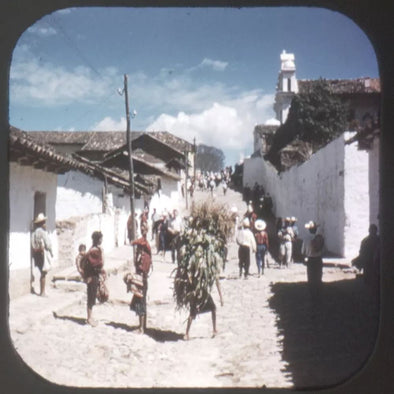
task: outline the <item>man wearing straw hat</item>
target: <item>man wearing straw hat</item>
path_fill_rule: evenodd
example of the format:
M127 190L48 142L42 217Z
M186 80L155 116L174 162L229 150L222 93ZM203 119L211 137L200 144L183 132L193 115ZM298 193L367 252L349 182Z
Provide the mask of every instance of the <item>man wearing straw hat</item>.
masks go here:
M264 275L265 261L265 254L268 249L269 245L268 236L267 232L265 231L266 227L266 221L259 219L255 221L255 225L256 253L256 261L258 272L258 277L260 277L260 270L262 275Z
M47 273L51 267L51 258L53 258L53 255L51 243L49 236L46 230L46 217L43 213L39 213L34 221L34 231L32 234L31 239L32 255L34 262L35 266L39 269L40 273L40 296L46 297L45 287L46 277Z
M239 246L238 252L239 262L239 276L242 277L242 273L244 270L244 277L246 280L249 274L250 261L250 257L251 251L256 252L256 242L253 234L250 228L250 222L248 218L244 218L242 224L242 229L238 232L237 236L236 241Z
M314 221L310 221L305 224L305 228L309 230L309 238L303 242L302 249L302 253L305 257L305 261L307 266L307 278L311 294L315 298L320 295L320 290L322 281L323 265L322 256L324 245L324 238L321 234L317 234L317 229L318 225Z

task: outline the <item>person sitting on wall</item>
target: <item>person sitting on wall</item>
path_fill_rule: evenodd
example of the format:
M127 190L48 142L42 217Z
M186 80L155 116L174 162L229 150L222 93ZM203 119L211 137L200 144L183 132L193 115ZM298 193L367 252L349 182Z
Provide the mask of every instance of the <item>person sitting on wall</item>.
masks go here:
M379 244L379 238L377 226L374 224L369 225L369 235L363 239L360 245L359 255L354 259L352 261L352 265L356 267L359 270L363 272L364 279L366 284L371 283L374 269L373 268L374 257L378 248Z

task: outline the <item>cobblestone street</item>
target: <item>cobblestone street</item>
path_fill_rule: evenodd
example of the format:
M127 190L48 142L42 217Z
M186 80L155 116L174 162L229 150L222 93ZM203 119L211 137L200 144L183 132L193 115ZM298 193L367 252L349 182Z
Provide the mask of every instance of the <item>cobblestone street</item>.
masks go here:
M144 336L137 333L138 318L129 308L131 295L127 293L122 279L130 261L131 247L123 246L106 256L106 265L114 267L108 279L111 300L94 308L94 314L100 325L94 328L86 324L86 291L84 283L70 282L59 283L48 290L48 299L29 294L10 302L10 326L11 338L17 351L28 365L45 379L60 385L86 387L311 387L334 384L349 377L359 369L371 351L376 337L377 321L377 309L362 282L352 273L333 263L326 264L323 277L325 283L322 302L317 306L310 302L305 281L306 277L304 264L293 264L289 269L280 269L273 263L259 279L254 259L251 263L251 275L248 280L238 278L237 246L231 242L229 249L229 260L221 277L224 306L220 306L218 292L214 289L213 297L217 306L218 336L211 338L212 327L210 314L201 314L192 324L189 341L183 341L188 311L176 311L172 295L173 267L168 252L165 261L158 255L153 256L154 269L149 279L147 332ZM239 194L230 190L226 197L216 197L220 201L236 203L242 214L245 208ZM200 198L209 196L205 194L195 197Z

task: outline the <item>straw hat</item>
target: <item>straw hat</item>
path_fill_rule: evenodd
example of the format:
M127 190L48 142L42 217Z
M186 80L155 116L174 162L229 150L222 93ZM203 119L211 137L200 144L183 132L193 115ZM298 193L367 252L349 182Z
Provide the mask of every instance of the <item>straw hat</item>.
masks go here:
M34 221L34 223L40 223L46 221L47 218L43 213L39 213Z
M257 220L256 220L255 224L255 228L257 231L261 231L266 229L266 222L263 220L259 219Z
M313 221L309 221L309 222L305 224L305 228L307 229L316 228L319 226Z

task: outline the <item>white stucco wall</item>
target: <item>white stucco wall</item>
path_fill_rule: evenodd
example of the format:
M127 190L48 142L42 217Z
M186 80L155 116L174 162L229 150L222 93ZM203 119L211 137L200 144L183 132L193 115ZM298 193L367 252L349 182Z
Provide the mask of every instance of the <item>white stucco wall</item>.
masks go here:
M58 176L58 194L56 204L56 216L57 220L61 220L76 216L81 216L96 213L102 213L103 208L102 206L103 182L79 172L71 171Z
M350 257L357 253L360 241L364 235L369 222L368 165L368 154L364 151L359 151L355 144L345 145L344 140L350 137L349 133L345 133L312 156L308 161L299 166L295 166L279 175L274 167L269 163L260 158L252 159L246 159L244 163L244 176L243 183L251 185L256 181L264 186L265 190L271 194L274 204L274 212L277 217L297 216L301 238L307 235L303 225L310 220L314 220L320 224L320 230L325 234L327 250L341 256Z
M73 234L74 240L62 237L62 246L67 245L71 242L70 246L75 253L79 244L84 243L88 248L91 244L91 234L95 231L101 231L103 234L103 247L106 252L110 251L115 247L123 244L127 242L127 222L130 212L130 197L122 190L113 185L109 184L107 189L108 193L106 197L107 203L107 210L104 214L102 200L104 183L100 180L81 173L72 171L58 177L58 197L56 203L56 212L58 221L70 220L74 225ZM143 198L134 200L134 208L136 212L141 212L144 206Z
M63 175L59 175L19 165L15 163L10 163L10 221L9 244L9 264L11 270L30 268L30 229L34 208L34 195L36 191L46 193L46 202L47 228L51 238L55 259L54 264L63 266L70 263L64 261L65 246L73 261L79 243L85 243L88 247L91 243L91 233L97 229L103 232L103 247L108 252L118 245L125 244L127 237L127 221L130 211L130 202L129 197L116 187L109 185L109 199L111 207L107 213L102 213L102 194L103 182L78 172L72 171ZM178 207L181 202L178 181L164 178L162 182L161 198L154 200L159 212L165 207L169 210ZM72 220L73 230L60 230L69 232L76 239L69 239L69 236L61 238L62 245L62 260L59 265L59 235L56 231L56 222ZM135 210L143 210L143 199L137 199L134 204Z
M9 191L10 201L10 218L9 241L9 262L10 270L23 269L28 269L30 266L30 231L34 213L34 194L38 191L46 194L46 203L47 227L52 243L55 259L54 264L57 264L57 240L55 228L56 215L55 210L57 175L33 168L28 166L24 166L11 162L9 167L10 171L10 187Z
M155 193L152 197L149 208L151 213L153 212L153 208L155 208L160 215L165 209L169 212L176 208L178 209L184 204L181 196L180 187L180 182L176 180L162 176L161 181L162 188L160 194Z
M380 142L379 138L375 138L373 143L372 148L369 152L369 182L370 204L370 223L375 224L379 227L379 201L380 189L379 182L380 178L379 161L379 156Z
M361 241L368 233L370 210L369 181L369 155L367 151L358 149L358 143L354 143L346 145L345 164L345 210L346 216L344 234L347 256L357 256ZM355 134L351 133L345 133L345 138L348 139Z

